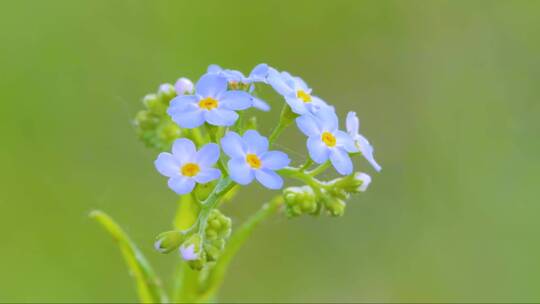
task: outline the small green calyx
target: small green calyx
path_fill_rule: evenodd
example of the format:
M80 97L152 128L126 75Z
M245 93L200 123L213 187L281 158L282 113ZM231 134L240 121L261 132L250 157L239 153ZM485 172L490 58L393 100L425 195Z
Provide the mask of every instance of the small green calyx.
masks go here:
M181 231L176 230L164 232L157 236L154 244L154 248L161 253L168 253L175 250L179 248L179 246L184 242L185 236Z
M286 206L286 213L288 217L294 217L299 216L305 214L313 215L317 215L320 209L320 206L317 202L315 194L312 188L308 186L303 186L301 187L292 187L286 188L283 192L283 196Z

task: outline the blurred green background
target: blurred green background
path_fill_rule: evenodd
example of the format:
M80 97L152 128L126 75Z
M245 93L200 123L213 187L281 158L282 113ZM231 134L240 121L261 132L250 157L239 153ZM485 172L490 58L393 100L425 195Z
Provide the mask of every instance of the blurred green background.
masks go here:
M362 132L371 140L384 171L378 174L362 161L356 167L374 176L371 189L350 201L344 218L273 218L257 231L233 263L219 298L224 301L333 301L451 302L462 301L540 301L540 186L540 35L540 1L192 1L1 1L0 6L0 228L2 238L0 254L0 301L124 302L137 300L134 286L114 242L86 214L95 207L107 211L121 223L166 280L170 278L175 255L160 255L151 249L154 236L170 227L177 198L152 166L156 153L145 148L138 140L130 120L141 107L140 98L165 82L173 82L182 75L196 80L211 62L248 72L256 63L265 62L303 77L321 97L336 105L342 115L353 109L360 115ZM238 224L273 194L253 184L224 211ZM292 130L280 142L298 161L306 152L299 132ZM268 114L260 129L267 133L275 122Z

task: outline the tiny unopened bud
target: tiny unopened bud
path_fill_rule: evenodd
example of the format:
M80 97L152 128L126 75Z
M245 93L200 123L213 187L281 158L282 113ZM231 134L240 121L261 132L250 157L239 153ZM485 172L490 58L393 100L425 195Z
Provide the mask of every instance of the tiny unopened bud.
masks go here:
M184 234L180 231L168 231L162 233L158 235L154 244L154 248L161 253L168 253L177 249L181 245L185 238Z
M143 130L147 130L155 128L159 123L159 119L149 113L148 111L142 110L137 113L134 121L136 126L137 126Z
M160 85L158 91L158 96L161 100L163 103L168 104L170 100L176 96L176 91L174 86L170 84L166 83Z
M201 269L198 267L204 265L204 257L202 253L202 240L200 234L194 234L186 240L180 247L179 251L182 258L186 261L190 262L190 266L195 269Z
M304 214L316 214L319 209L315 194L312 188L308 186L303 186L301 187L290 187L286 188L283 192L283 196L285 201L287 215L292 217L297 216Z
M190 95L192 94L194 89L194 85L191 80L183 77L179 78L175 84L174 88L178 96L186 95Z
M343 216L345 212L346 204L343 200L336 198L329 198L325 199L325 207L329 214L333 216Z
M147 108L150 113L154 114L161 115L165 112L166 108L164 104L162 103L160 98L155 94L147 94L143 99L143 103Z
M355 177L362 182L360 186L358 186L357 191L364 192L366 191L371 182L371 177L368 175L364 173L360 172L356 173L355 172Z

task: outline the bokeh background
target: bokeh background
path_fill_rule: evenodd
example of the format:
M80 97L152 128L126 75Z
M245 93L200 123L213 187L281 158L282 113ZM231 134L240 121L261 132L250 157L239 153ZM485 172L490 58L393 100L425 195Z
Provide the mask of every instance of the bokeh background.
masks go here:
M152 250L153 236L170 227L177 199L152 166L156 153L145 148L138 140L131 123L145 93L154 92L160 83L175 81L180 75L197 79L211 62L248 72L256 63L265 62L303 77L321 97L335 104L342 115L351 109L358 112L363 133L371 140L383 169L378 175L363 161L356 167L374 176L370 191L351 200L344 218L308 217L290 220L276 216L259 229L235 259L219 297L222 301L425 302L535 302L540 301L540 157L540 1L212 1L0 1L0 249L0 301L123 302L137 300L134 286L114 242L86 215L95 207L109 212L130 234L166 281L171 276L175 255L162 256ZM253 184L225 209L237 224L273 194ZM298 161L306 151L297 131L292 130L279 143ZM261 122L261 130L268 133L274 122L275 111ZM271 100L276 112L279 107L276 99Z

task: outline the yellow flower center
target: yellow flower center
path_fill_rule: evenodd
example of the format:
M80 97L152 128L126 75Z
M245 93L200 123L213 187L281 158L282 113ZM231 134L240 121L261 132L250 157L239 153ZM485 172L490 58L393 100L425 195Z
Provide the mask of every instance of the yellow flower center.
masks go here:
M336 144L336 139L334 135L332 133L328 132L323 132L321 138L324 143L329 147L334 147Z
M301 99L304 103L310 103L312 98L310 94L302 90L298 90L297 93L297 98Z
M218 107L218 102L216 99L209 97L202 99L199 102L199 107L203 109L210 110L211 110Z
M188 163L184 165L183 165L181 169L182 176L183 175L188 177L192 177L195 176L199 173L200 169L200 167L195 163Z
M246 158L246 162L253 168L255 169L259 169L261 166L261 161L259 157L257 155L253 154L247 154Z

